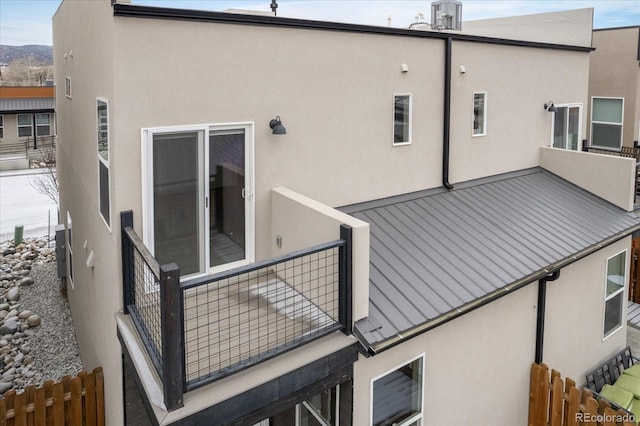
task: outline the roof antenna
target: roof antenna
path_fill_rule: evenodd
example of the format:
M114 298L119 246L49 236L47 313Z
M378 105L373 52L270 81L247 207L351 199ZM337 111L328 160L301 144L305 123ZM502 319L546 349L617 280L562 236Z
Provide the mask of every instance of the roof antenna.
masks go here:
M274 14L274 16L277 16L277 9L278 7L277 0L272 0L270 5L271 9Z

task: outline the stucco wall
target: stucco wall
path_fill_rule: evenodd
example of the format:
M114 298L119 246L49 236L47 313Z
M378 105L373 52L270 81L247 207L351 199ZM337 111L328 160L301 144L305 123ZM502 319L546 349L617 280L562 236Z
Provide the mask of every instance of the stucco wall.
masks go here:
M597 49L591 53L589 83L589 97L624 97L623 138L623 146L633 146L633 142L639 139L640 111L638 95L640 91L640 71L638 59L638 48L640 27L602 30L593 32L593 46ZM591 112L589 104L588 118L590 123ZM589 140L591 130L589 127Z
M451 152L451 182L458 182L539 165L539 147L551 145L552 133L552 114L546 111L542 106L550 100L558 104L569 103L586 105L588 81L588 54L582 53L506 46L482 45L462 43L454 43L452 70L452 105ZM473 109L473 92L487 92L487 122L486 136L472 137ZM582 134L585 135L586 120L582 119ZM465 67L466 73L460 72L460 65Z
M526 424L528 408L530 367L535 358L535 349L538 283L534 282L520 290L370 358L361 357L355 365L354 394L354 424L363 425L370 421L372 379L424 353L424 426L440 426L506 424L513 425ZM547 283L547 294L543 362L581 383L585 374L608 356L624 347L626 340L626 326L602 341L606 258L630 247L630 238L626 238L562 269L559 280Z
M626 322L628 282L628 274L623 305L622 328L610 335L603 342L604 305L607 258L615 255L626 249L627 253L626 265L628 271L631 237L627 237L603 249L581 261L562 269L560 278L556 281L547 283L547 293L544 352L543 362L559 371L566 377L570 377L580 384L584 384L586 373L626 345Z
M543 146L540 150L540 166L565 179L593 193L627 211L632 211L634 206L636 170L636 159L609 155L571 151Z
M113 101L113 45L113 18L109 1L93 1L89 2L63 1L53 19L54 48L53 52L56 83L56 108L58 112L57 167L60 186L60 210L62 222L66 224L66 213L70 212L73 223L73 242L74 286L68 286L68 296L72 310L74 325L85 368L89 370L101 365L105 372L106 424L118 424L122 423L121 362L119 344L116 337L114 315L121 308L121 270L119 260L119 219L114 204L119 188L111 185L111 230L106 226L99 213L96 96ZM116 153L117 141L111 139L111 175L117 172L118 159ZM72 77L72 99L65 97L65 77ZM86 267L86 260L92 250L94 254L94 268ZM110 116L110 131L117 125ZM110 113L114 108L114 103L109 104Z
M463 22L462 29L464 33L502 38L581 46L591 47L591 31L593 24L593 8L580 9L509 17L467 21Z

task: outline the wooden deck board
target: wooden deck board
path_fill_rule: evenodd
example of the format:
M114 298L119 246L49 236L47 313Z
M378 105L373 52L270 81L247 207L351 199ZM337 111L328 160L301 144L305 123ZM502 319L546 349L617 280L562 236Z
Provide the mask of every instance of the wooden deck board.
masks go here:
M627 324L640 329L640 304L635 303L631 301L628 301Z

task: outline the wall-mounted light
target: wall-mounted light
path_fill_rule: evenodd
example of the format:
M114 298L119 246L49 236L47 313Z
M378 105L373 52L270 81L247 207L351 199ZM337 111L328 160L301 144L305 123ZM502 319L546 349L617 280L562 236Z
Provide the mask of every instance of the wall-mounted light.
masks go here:
M554 104L553 101L547 101L549 102L544 104L544 109L548 111L549 112L557 112L557 108Z
M281 121L280 116L278 116L274 119L270 120L269 126L273 131L271 132L275 135L283 135L287 133L286 128L282 125Z

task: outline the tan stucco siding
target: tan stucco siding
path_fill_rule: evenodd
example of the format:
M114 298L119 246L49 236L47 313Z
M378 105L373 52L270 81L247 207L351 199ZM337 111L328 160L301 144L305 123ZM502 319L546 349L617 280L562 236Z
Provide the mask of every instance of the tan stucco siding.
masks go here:
M623 137L623 146L633 146L633 142L639 138L640 113L638 109L640 87L640 73L638 57L639 28L630 28L593 31L593 47L597 48L590 56L589 97L617 97L624 98ZM590 121L590 103L588 115ZM589 127L589 139L591 130Z
M121 276L119 242L119 221L115 204L118 189L111 181L111 230L107 228L99 212L96 97L110 100L109 110L113 112L113 33L111 5L109 1L74 2L64 1L53 19L54 47L54 64L56 80L56 104L58 115L57 161L60 186L60 210L62 223L66 223L66 213L70 213L73 223L73 242L74 286L68 288L68 296L72 309L74 324L85 368L89 370L101 365L105 371L106 424L118 424L122 423L121 363L114 316L121 306ZM116 174L118 161L115 148L117 141L113 139L114 122L112 115L109 122L112 133L110 159L111 176ZM71 77L72 99L65 96L65 77ZM86 262L90 252L94 253L94 268L87 267Z
M451 183L540 165L539 164L539 147L551 145L552 115L542 107L550 100L557 104L574 103L586 105L588 81L588 53L571 52L532 48L461 43L454 43L452 70ZM473 92L486 92L487 100L486 112L487 116L486 136L472 137L473 109ZM465 74L460 71L461 65L466 69ZM582 119L583 130L587 121Z

